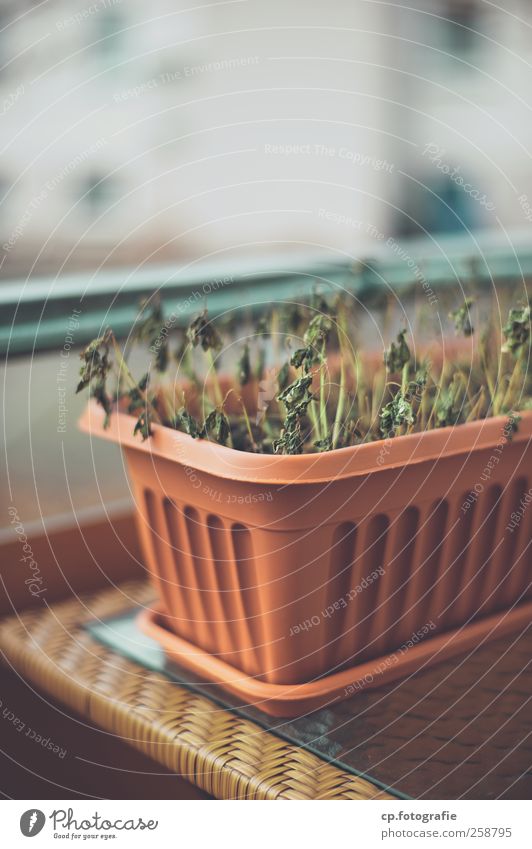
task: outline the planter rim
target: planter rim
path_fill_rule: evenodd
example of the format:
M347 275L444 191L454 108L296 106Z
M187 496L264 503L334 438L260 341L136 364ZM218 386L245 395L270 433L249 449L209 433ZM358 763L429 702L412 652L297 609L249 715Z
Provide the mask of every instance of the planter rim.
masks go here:
M127 413L113 410L108 428L103 428L104 412L92 399L87 405L78 423L81 430L91 435L119 443L122 447L177 461L189 468L222 478L249 483L283 485L316 484L374 473L416 463L497 447L506 443L505 429L509 416L505 415L365 444L337 449L330 452L296 455L263 455L235 450L204 439L194 439L185 433L157 424L152 425L153 436L143 442L140 435L134 436L133 431L136 419ZM517 413L521 418L517 432L511 437L514 443L532 441L532 411Z

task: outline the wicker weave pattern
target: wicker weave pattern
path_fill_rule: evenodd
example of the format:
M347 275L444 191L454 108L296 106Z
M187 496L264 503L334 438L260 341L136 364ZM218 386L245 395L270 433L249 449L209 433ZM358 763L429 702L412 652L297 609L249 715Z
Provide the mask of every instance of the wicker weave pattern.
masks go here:
M287 743L249 721L220 708L204 697L193 693L157 673L151 672L100 645L79 627L82 621L96 617L104 618L128 608L133 602L148 603L153 591L144 583L137 582L93 595L66 601L44 611L32 611L0 622L0 647L8 663L37 686L109 732L119 736L167 768L219 799L392 799L369 782L328 764L313 754Z

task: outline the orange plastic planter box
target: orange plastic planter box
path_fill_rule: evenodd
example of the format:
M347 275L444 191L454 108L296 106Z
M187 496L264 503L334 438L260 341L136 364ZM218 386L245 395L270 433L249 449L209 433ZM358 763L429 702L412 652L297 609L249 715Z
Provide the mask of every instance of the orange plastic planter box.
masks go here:
M292 715L409 673L426 663L448 657L532 620L530 550L532 503L532 413L523 414L517 433L511 434L507 419L501 417L318 454L294 456L255 455L234 450L157 425L146 443L133 435L134 418L116 412L107 431L102 428L103 413L91 402L79 424L85 431L120 443L126 457L137 506L138 525L146 558L161 604L161 610L143 612L142 627L164 644L168 654L188 668L278 715Z

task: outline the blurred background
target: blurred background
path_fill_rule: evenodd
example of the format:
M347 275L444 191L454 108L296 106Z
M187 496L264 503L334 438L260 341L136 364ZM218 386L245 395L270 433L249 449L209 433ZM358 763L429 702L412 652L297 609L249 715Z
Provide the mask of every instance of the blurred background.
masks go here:
M392 0L330 0L326 3L247 0L153 0L148 4L139 0L0 0L0 106L2 155L0 161L0 343L6 360L2 370L5 501L16 506L32 533L45 533L51 522L84 524L100 512L130 513L129 487L118 450L80 436L75 423L86 399L74 396L80 347L108 323L122 330L132 321L140 295L160 288L174 305L197 311L197 297L217 280L227 308L289 292L289 280L317 262L328 280L335 267L366 270L370 259L381 264L381 283L411 282L426 302L437 283L451 279L463 288L468 278L484 268L488 282L506 275L513 259L513 277L525 274L532 215L531 105L532 5L526 0L508 0L501 9L486 0L411 0L407 6ZM6 508L1 510L2 540L14 542ZM433 304L437 319L448 316L445 301L438 295Z
M154 0L47 0L39 3L2 0L0 24L2 156L0 170L1 276L8 278L121 264L176 261L235 246L322 245L348 253L390 235L435 234L526 226L532 218L532 167L529 148L531 120L530 72L532 7L528 0L509 0L501 9L483 0L415 0L407 5L373 0L330 0L326 3L233 0L213 2Z

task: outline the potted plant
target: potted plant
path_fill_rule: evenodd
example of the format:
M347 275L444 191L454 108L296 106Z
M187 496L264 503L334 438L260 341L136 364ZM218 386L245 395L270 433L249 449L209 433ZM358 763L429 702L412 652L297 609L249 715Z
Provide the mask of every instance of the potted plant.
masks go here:
M124 352L109 329L84 350L78 391L89 388L92 399L80 423L84 431L119 442L127 459L145 554L161 607L142 614L142 626L163 643L173 659L274 713L289 715L396 677L431 659L440 659L530 619L529 559L526 555L532 511L525 510L532 497L530 339L530 305L516 304L501 332L489 322L479 341L472 325L473 302L470 298L451 314L462 342L447 355L432 344L419 351L401 328L383 355L356 346L356 312L345 295L332 302L317 294L309 304L288 304L263 316L258 324L228 328L201 311L182 335L166 320L156 297L144 305ZM150 364L141 379L134 378L127 360L132 342L150 349Z

